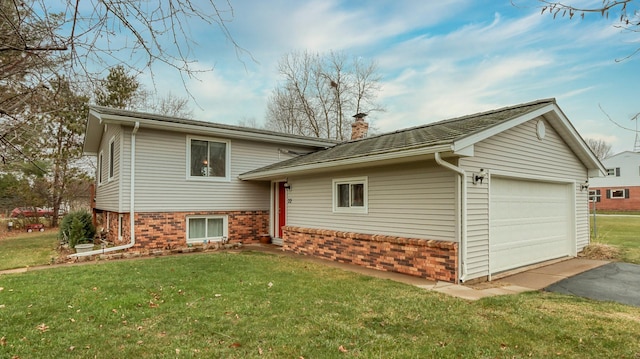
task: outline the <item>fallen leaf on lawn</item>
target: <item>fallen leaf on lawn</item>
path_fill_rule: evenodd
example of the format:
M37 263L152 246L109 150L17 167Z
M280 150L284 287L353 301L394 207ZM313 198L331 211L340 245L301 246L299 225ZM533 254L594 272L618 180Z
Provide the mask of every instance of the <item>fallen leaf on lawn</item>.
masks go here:
M505 350L507 349L507 345L503 343L501 343L500 346L501 350Z
M178 294L184 294L184 290L183 292L180 288L180 290L178 290Z
M180 349L176 348L175 351L177 356L178 355L180 354Z
M0 338L0 346L5 346L7 343L6 339L4 336Z
M4 289L4 287L0 287L0 291L3 291Z
M241 344L237 342L232 343L229 347L232 348L237 348L241 346Z
M137 329L139 331L143 330L143 327L141 326L137 326L136 330Z
M152 301L149 301L149 307L154 308L156 308L160 306Z
M1 309L6 307L5 304L1 304L0 306L0 310Z
M70 322L74 323L75 321L75 319L73 318L69 318Z
M340 345L338 349L339 351L345 353L349 351L341 345Z
M33 304L30 304L30 306L29 304L27 308L29 308L33 307Z
M273 285L273 283L271 282L270 283L269 281L268 286L270 289Z
M76 348L74 346L70 346L68 350L71 351L72 351Z
M143 344L143 341L142 340L139 340L135 343L139 345Z
M263 355L263 351L262 348L258 347L258 351L259 355Z
M114 313L117 313L118 312L117 309L112 309L113 314Z
M68 305L68 308L71 309L74 307L72 305Z
M36 329L42 331L40 332L45 332L50 328L44 323L41 324L36 327Z
M97 291L98 288L97 287L93 287L92 289L93 291Z
M220 294L216 294L213 296L217 298L223 296Z

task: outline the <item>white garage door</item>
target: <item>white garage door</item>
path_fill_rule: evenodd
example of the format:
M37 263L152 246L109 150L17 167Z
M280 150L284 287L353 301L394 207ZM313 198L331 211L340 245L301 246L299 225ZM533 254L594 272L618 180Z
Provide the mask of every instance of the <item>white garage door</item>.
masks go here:
M573 208L571 190L572 186L565 184L491 177L490 225L490 269L492 274L539 262L570 255L574 229Z

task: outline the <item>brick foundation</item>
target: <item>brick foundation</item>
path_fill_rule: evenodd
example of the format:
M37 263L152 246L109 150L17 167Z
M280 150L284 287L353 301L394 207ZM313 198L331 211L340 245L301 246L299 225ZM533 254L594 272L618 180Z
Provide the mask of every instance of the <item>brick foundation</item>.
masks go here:
M136 243L131 250L150 249L170 249L187 245L186 217L191 216L226 215L228 219L228 243L258 243L260 235L269 232L269 216L268 211L231 211L227 212L219 211L211 212L203 211L195 212L149 212L135 213L135 229ZM128 213L123 213L123 232L122 240L118 240L118 213L110 212L110 218L107 239L117 245L130 243L130 218ZM104 216L105 224L107 215L105 211Z
M412 275L432 280L451 282L457 282L458 254L457 243L442 241L416 239L379 235L375 235L304 228L287 226L283 228L284 250L304 255L310 255L344 263L354 264L375 269Z
M591 187L590 190L600 190L601 197L599 202L596 203L596 210L621 211L636 211L640 210L640 186L620 186L618 187ZM629 198L606 198L606 193L607 189L613 190L622 189L629 189ZM590 210L593 211L593 203L589 202Z

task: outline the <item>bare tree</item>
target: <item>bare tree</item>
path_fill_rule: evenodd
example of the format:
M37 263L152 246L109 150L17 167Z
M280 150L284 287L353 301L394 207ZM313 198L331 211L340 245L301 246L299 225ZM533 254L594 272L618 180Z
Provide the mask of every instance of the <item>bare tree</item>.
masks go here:
M538 0L542 5L541 14L547 13L551 15L554 19L559 16L563 17L567 17L571 19L577 15L584 19L585 14L594 13L606 18L612 17L617 20L615 27L633 32L640 32L640 10L638 6L638 2L634 0L601 0L600 2L590 6L575 6L565 2L546 0ZM640 52L640 46L630 54L621 60L627 59Z
M585 140L587 144L599 160L604 160L612 155L612 149L611 145L602 139L586 138Z
M144 0L1 0L0 5L0 138L5 146L12 146L3 134L11 130L15 125L7 129L5 123L12 119L18 122L25 119L25 111L36 111L32 104L37 93L60 76L77 81L93 81L102 78L105 70L119 64L137 72L150 71L153 77L153 64L164 64L175 69L184 78L193 77L203 70L195 68L192 48L195 44L188 28L198 22L213 25L232 43L239 59L244 55L251 56L234 41L226 25L233 17L233 8L228 0L171 0L152 2Z
M156 100L148 94L144 96L147 100L145 106L145 110L155 113L164 114L162 115L181 118L193 118L193 111L189 105L189 99L185 97L179 97L170 92L167 95ZM143 90L143 94L147 92ZM150 99L152 102L148 103Z
M360 58L349 59L342 53L331 52L326 54L303 52L294 52L285 55L279 62L278 69L283 79L282 83L273 90L267 106L267 128L281 132L341 140L347 139L350 130L351 116L357 113L364 113L383 110L375 102L379 93L381 77L377 73L377 69L375 63L367 63Z

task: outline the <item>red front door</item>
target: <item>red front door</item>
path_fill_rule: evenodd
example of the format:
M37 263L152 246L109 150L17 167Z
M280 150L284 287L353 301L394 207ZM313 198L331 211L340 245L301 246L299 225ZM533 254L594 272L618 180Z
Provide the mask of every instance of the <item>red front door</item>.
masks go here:
M286 225L286 191L284 187L285 182L279 182L277 189L277 211L278 215L277 224L277 229L276 233L279 238L282 238L283 233L282 232L282 227Z

